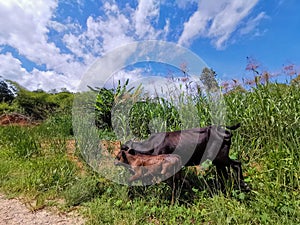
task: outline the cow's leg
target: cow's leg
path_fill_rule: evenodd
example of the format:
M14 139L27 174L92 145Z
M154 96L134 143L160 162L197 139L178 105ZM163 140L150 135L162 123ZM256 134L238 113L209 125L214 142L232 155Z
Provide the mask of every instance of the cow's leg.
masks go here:
M161 174L162 168L160 164L155 164L153 165L147 166L144 168L146 172L145 171L144 176L156 176Z
M177 186L176 185L176 176L174 175L170 178L172 178L172 183L173 181L172 186L172 192L171 201L171 205L174 205L175 201L176 191Z
M148 184L150 183L148 182L154 182L154 179L157 175L157 173L155 169L157 169L153 166L149 166L142 168L143 170L142 177L142 181L143 185Z
M133 169L135 173L134 175L129 178L129 183L130 183L138 179L142 176L142 169L138 167L133 167Z
M222 192L225 192L226 191L225 186L225 184L228 179L228 174L227 167L223 165L216 165L217 172L218 178L220 182Z
M161 174L164 179L171 177L175 175L177 171L176 170L176 164L170 162L166 162L162 164L162 167Z
M161 168L161 173L162 175L166 175L168 170L171 169L168 167L172 166L167 162L163 162L165 163L162 163Z
M177 175L174 175L170 177L166 180L165 181L169 187L170 187L172 191L171 196L171 205L174 205L175 201L176 191L177 186L176 183L176 178L175 176Z
M234 160L230 159L230 165L231 167L235 172L237 176L238 184L241 189L241 190L246 191L250 191L250 188L247 183L244 182L244 179L242 171L241 162L237 160Z

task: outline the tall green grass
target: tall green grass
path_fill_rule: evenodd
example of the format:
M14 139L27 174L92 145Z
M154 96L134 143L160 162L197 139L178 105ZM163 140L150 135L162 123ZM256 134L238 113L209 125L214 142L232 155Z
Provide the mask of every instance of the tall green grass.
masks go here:
M211 184L214 178L214 169L210 168L205 176L200 175L191 179L195 185L192 191L182 189L175 206L169 206L167 195L168 191L164 186L158 185L141 190L135 190L133 199L128 198L126 187L120 186L87 204L90 210L91 219L90 224L300 224L300 201L298 197L300 193L299 172L300 167L299 156L300 128L299 124L300 112L300 93L299 86L269 83L264 85L260 85L247 92L239 91L224 95L224 109L225 113L221 114L228 125L241 121L242 127L234 132L232 147L230 154L232 158L241 159L246 181L252 186L252 193L242 193L229 187L230 192L225 196L211 189ZM196 106L198 114L196 116L200 126L208 125L212 120L212 115L209 107L211 106L206 96L195 97L183 96L185 100L182 113L188 118L194 119L195 115L190 114L192 110L187 110Z
M300 161L299 163L300 154L298 150L300 141L300 125L299 121L300 115L300 94L299 87L295 85L270 84L259 86L251 92L245 93L239 93L227 96L226 100L228 109L228 114L232 120L241 120L242 126L238 133L237 138L234 139L233 148L238 147L240 156L246 156L250 161L250 163L257 163L268 172L268 178L276 179L276 186L284 188L286 190L295 188L299 190L299 175Z
M245 178L252 188L251 193L242 193L228 184L228 193L224 195L217 190L211 188L215 181L215 171L214 167L208 167L205 173L197 175L190 169L185 169L186 177L192 183L192 190L183 186L178 187L175 205L170 205L171 190L169 186L163 183L146 187L138 187L132 188L114 183L103 178L86 168L84 175L80 174L79 168L68 156L65 141L71 138L71 121L69 116L54 117L37 127L0 127L0 190L13 195L21 195L38 200L37 208L47 205L48 199L65 198L65 208L80 205L83 209L82 213L88 218L87 224L221 224L300 224L300 154L299 150L300 138L300 93L299 86L269 83L265 85L260 85L247 92L233 92L224 96L225 121L229 125L239 121L243 126L234 132L230 156L241 160ZM183 95L185 111L179 112L187 118L191 117L191 124L188 120L186 126L194 125L193 121L198 120L198 126L204 126L211 122L208 99L204 96L187 99ZM196 116L193 111L188 109L196 109ZM83 149L86 143L81 143Z
M34 199L38 199L39 204L35 207L42 207L48 198L52 199L61 196L65 189L66 189L75 182L76 177L78 177L78 169L75 165L67 156L67 151L66 140L71 137L69 133L69 129L66 129L66 123L63 122L64 118L53 117L41 125L35 126L10 126L0 127L0 159L1 163L0 170L0 190L8 193L12 195L21 195ZM68 122L70 124L70 116Z

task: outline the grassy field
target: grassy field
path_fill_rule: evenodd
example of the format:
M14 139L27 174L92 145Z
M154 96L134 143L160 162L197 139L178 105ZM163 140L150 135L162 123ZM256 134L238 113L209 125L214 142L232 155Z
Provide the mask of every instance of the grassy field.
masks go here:
M95 173L81 160L80 151L73 143L74 137L70 134L71 122L71 117L63 115L54 116L38 126L10 126L0 127L0 191L12 196L22 196L34 210L42 208L55 206L64 211L72 210L76 206L81 214L87 218L87 224L221 224L281 224L293 225L300 224L300 113L300 88L296 85L269 84L256 86L251 92L235 92L225 95L228 121L233 123L237 121L241 122L242 127L234 133L231 153L231 157L241 160L246 180L252 187L251 193L243 193L234 189L228 184L228 191L225 195L213 189L211 185L215 177L215 171L213 167L209 167L206 173L195 175L190 168L185 170L187 178L194 182L192 190L179 189L175 205L170 205L171 189L163 183L158 185L131 188L114 183L101 177Z

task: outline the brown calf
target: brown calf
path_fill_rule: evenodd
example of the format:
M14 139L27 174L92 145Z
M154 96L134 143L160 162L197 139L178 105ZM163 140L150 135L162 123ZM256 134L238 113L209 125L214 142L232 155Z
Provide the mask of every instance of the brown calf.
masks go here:
M182 165L180 156L175 154L148 155L137 154L137 155L130 151L121 150L116 157L115 165L120 165L125 164L130 165L131 169L134 174L129 178L129 183L139 179L142 179L150 177L159 178L162 180L166 179L176 174L181 169Z

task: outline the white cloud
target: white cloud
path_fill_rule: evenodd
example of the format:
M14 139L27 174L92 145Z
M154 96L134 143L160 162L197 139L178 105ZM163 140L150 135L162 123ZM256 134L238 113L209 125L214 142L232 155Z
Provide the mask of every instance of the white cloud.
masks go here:
M24 56L28 59L37 64L42 65L42 64L46 65L47 69L55 70L59 73L66 73L71 71L64 66L68 63L69 67L73 67L77 68L78 64L70 54L63 54L59 48L52 42L48 42L48 30L47 26L51 20L54 10L57 6L57 2L48 0L46 1L37 0L27 1L18 1L17 0L8 2L0 1L0 44L10 46L18 50L19 54ZM63 25L58 27L58 23L51 23L59 29L64 29Z
M47 34L48 30L46 26L51 17L53 11L56 6L56 1L17 1L15 0L8 3L0 2L0 44L9 45L17 49L23 55L27 57L27 58L40 64L47 63L51 55L59 56L59 49L52 43L47 43ZM41 57L37 52L47 52L47 56L43 55Z
M159 18L160 6L160 1L158 0L149 0L145 1L139 1L139 4L133 16L134 16L135 26L135 32L139 38L145 38L146 36L151 39L156 39L157 37L160 33L159 31L157 32L153 26L152 27L151 23L153 20L157 22L158 18Z
M0 76L5 77L3 78L15 81L21 80L24 76L28 75L28 72L23 68L22 67L21 62L17 59L13 57L11 53L7 53L5 54L0 54Z
M57 6L57 0L28 0L24 1L16 0L10 1L0 1L0 45L6 46L10 46L17 50L19 54L38 65L45 65L48 71L39 71L36 69L28 73L21 65L20 61L12 56L7 54L3 56L9 59L6 69L1 70L3 76L8 77L31 89L39 88L41 83L46 91L50 86L63 84L73 89L72 82L66 82L66 80L78 79L86 68L83 64L75 60L74 56L70 54L62 53L60 49L52 42L48 41L48 26L53 28L60 32L72 28L68 25L65 25L51 20L54 12Z
M48 26L54 30L56 30L58 32L64 32L67 28L65 25L56 21L49 21L48 24Z
M105 85L106 87L110 88L117 87L119 80L121 85L124 85L128 78L130 87L136 87L139 85L138 81L143 78L142 77L143 69L139 68L136 68L136 69L129 71L125 70L121 70L113 74L107 81Z
M170 32L170 19L166 19L166 22L163 30L164 36L164 40L167 40L167 36Z
M67 20L67 22L65 23L61 23L57 21L51 20L47 22L47 24L49 28L50 28L57 31L57 32L61 33L67 31L73 31L75 32L81 29L80 25L77 23L73 23Z
M64 35L63 40L66 45L76 56L84 58L86 63L88 64L95 58L92 56L100 56L104 54L104 53L124 44L129 43L135 41L130 34L130 31L132 31L132 25L130 20L124 14L123 15L116 4L110 4L106 2L103 7L105 11L105 16L100 16L96 17L90 16L87 18L86 25L86 31L81 31L78 35L74 34L68 34Z
M129 43L133 41L133 38L129 35L130 27L130 21L122 14L118 12L117 14L111 15L108 16L108 20L103 21L98 18L98 20L94 20L92 24L90 24L88 37L89 36L94 35L98 35L97 37L102 39L102 47L104 52L111 50L124 44Z
M12 80L17 82L23 86L31 90L35 90L40 88L47 91L53 89L59 89L64 87L68 87L70 91L71 90L75 90L75 88L78 84L77 78L71 78L53 71L41 71L34 69L30 72L26 71L26 69L22 67L22 63L18 59L14 58L10 52L5 54L0 54L0 76L3 76L4 79Z
M198 9L189 19L184 25L184 29L177 43L184 45L188 45L196 38L200 37L204 37L212 39L213 45L218 49L223 49L226 43L231 36L234 31L236 31L241 21L247 17L255 5L257 4L258 0L246 0L242 1L238 0L231 0L205 1L201 0L198 5Z
M240 34L244 35L249 33L255 30L255 33L260 32L256 29L257 27L261 21L261 20L270 18L266 15L265 11L260 13L254 18L248 20L250 21L247 21L246 25L240 29Z
M162 18L161 11L161 3L166 7L177 7L189 11L197 4L197 0L182 1L178 0L171 4L166 1L152 0L139 1L134 9L129 3L121 9L115 1L104 1L100 9L95 10L95 14L86 15L84 10L87 3L82 0L64 0L64 3L68 4L81 15L70 14L68 18L60 19L65 15L57 15L65 9L59 10L59 0L0 0L0 45L5 52L4 45L13 48L21 56L38 65L45 65L47 71L39 71L36 67L31 71L27 71L22 64L21 57L14 58L10 53L0 54L0 60L1 64L0 75L6 76L31 89L41 88L48 90L56 86L65 85L71 89L76 84L94 61L100 56L121 46L135 41L150 40L165 40L176 37L172 32L181 29L181 22L174 27L175 22L178 22L176 15ZM205 37L211 39L216 48L222 48L230 38L233 32L240 28L240 35L249 33L258 26L259 22L264 18L266 14L260 14L244 23L244 28L239 25L248 16L251 10L259 0L233 0L205 1L201 0L198 4L198 9L188 20L184 25L184 29L178 41L179 44L188 45L197 37ZM50 36L53 32L57 36ZM85 18L83 24L81 18Z
M176 0L175 2L178 6L180 8L184 9L188 6L193 4L198 3L199 0Z
M184 45L189 45L192 39L196 38L197 36L204 35L204 31L206 28L207 19L202 16L200 12L201 11L196 11L189 19L189 21L184 24L184 29L178 41L179 44Z
M66 45L76 56L84 58L87 65L94 57L92 56L101 56L107 52L129 43L136 41L143 40L156 39L160 38L165 39L169 31L170 22L167 19L165 25L161 30L154 27L153 24L157 23L159 16L159 6L160 2L156 0L157 1L140 1L136 9L131 8L127 5L126 9L120 9L117 4L113 3L105 2L103 6L104 15L96 17L92 16L89 16L86 22L87 29L77 35L73 34L65 34L63 40Z
M103 12L101 16L89 15L86 21L86 26L83 26L74 18L69 17L63 21L58 21L56 15L58 7L58 0L9 0L11 1L0 0L0 45L13 47L21 56L38 65L46 65L46 71L39 71L35 68L30 73L23 68L19 59L9 56L10 60L5 70L6 75L12 77L16 80L34 89L44 84L44 89L48 89L47 83L51 84L50 78L57 83L61 83L56 79L61 79L63 83L68 84L67 80L78 80L97 57L101 56L107 52L125 44L140 40L156 39L159 38L164 39L169 31L171 21L167 20L165 26L161 29L155 27L158 23L160 12L160 0L139 1L137 8L131 8L128 3L124 9L120 9L115 1L104 1L102 8ZM35 80L30 84L25 80L17 75L21 71ZM58 32L59 41L52 39L49 35L50 29ZM82 0L76 0L79 9L83 9L85 2ZM69 51L63 51L60 44L63 44ZM74 4L71 0L66 0L65 4ZM40 81L44 76L45 82ZM8 54L2 57L8 57ZM34 88L34 84L38 86Z

